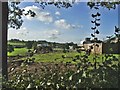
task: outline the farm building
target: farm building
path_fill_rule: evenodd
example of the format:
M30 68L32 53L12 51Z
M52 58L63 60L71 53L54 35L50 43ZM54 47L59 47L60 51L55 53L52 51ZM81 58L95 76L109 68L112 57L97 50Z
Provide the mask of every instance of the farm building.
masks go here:
M48 46L50 45L47 43L43 43L41 44L37 44L37 47Z
M117 37L113 37L113 38L108 39L104 41L99 40L96 38L93 40L89 39L91 38L86 38L84 42L83 41L83 46L85 50L90 50L91 48L91 53L102 54L116 54L120 53L120 50L118 48L120 47L120 43L118 43L118 38Z
M94 40L90 40L90 38L86 38L84 42L83 41L83 46L85 50L85 51L90 50L91 50L91 53L102 54L102 41L101 41L96 38Z
M48 53L53 51L52 47L48 45L50 44L46 43L43 43L41 44L37 44L37 48L33 51L36 53Z

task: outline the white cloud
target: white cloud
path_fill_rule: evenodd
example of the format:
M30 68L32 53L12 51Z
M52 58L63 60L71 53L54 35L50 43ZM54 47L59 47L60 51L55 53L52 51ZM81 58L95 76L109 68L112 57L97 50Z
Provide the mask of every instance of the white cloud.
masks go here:
M40 12L37 16L37 17L40 21L47 22L52 22L53 20L53 19L50 15L50 13L46 12Z
M60 35L61 34L59 30L54 29L52 30L48 30L44 31L45 34L52 35L52 34L56 35Z
M25 36L30 32L26 29L28 28L23 27L19 30L18 29L16 33L18 34L16 35L24 35Z
M56 39L57 40L61 34L60 30L54 29L45 29L43 32L42 29L36 31L30 30L32 29L28 29L25 27L21 27L21 29L16 30L12 28L9 28L8 33L8 39L11 40L9 39L13 39L17 38L15 39L28 40L55 40Z
M56 11L58 12L55 12L55 15L61 15L60 12Z
M60 31L55 29L51 30L48 30L44 31L44 34L50 39L54 39L58 38L59 35L61 35Z
M57 20L54 22L57 27L65 29L70 29L71 25L66 22L66 20L62 19L58 20Z
M61 20L56 20L54 23L57 27L63 29L68 29L66 30L70 29L73 29L80 28L80 25L76 25L68 23L65 19L59 19Z
M53 19L49 12L47 12L41 11L43 10L38 7L33 5L34 6L28 6L23 9L25 10L24 13L27 13L27 11L31 10L35 12L36 14L36 16L34 18L29 15L25 16L28 20L31 20L36 19L43 22L49 22L49 23L53 21Z
M61 34L60 31L56 30L52 30L51 32L50 30L51 34L60 35Z
M26 39L27 38L29 34L29 30L25 27L21 27L21 28L17 30L12 28L9 28L8 31L8 39L16 39L14 38L19 39Z

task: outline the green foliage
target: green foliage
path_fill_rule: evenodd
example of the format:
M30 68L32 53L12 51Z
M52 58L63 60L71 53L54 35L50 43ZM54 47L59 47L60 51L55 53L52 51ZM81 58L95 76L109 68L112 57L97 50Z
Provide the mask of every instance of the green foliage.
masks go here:
M96 2L88 2L87 4L90 8L91 9L95 8L93 9L100 9L96 7L99 6L104 7L110 10L113 9L115 9L117 6L118 5L120 4L120 1L116 2L108 2L110 1L106 2L103 0L104 1L96 0Z
M63 49L63 53L66 53L68 51L65 49Z
M27 49L32 49L33 42L32 41L28 41L27 43L26 41L26 45Z
M8 44L7 51L10 53L14 51L14 47L12 45Z
M29 49L27 53L27 54L28 57L32 57L33 55L33 51L32 51Z
M34 42L32 46L33 50L37 49L37 42Z

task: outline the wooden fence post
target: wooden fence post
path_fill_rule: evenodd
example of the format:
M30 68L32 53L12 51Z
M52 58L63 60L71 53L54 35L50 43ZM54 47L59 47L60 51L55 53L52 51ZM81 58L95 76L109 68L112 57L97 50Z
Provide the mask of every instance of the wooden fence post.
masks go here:
M7 36L8 24L7 26L8 22L8 4L7 0L6 2L3 0L2 1L0 0L0 69L1 67L0 72L2 73L0 73L2 77L3 78L4 76L7 81L8 79L8 73L7 68L8 70L7 63ZM2 82L4 82L4 78L3 80L2 78ZM4 84L2 83L1 82L2 85L1 86Z

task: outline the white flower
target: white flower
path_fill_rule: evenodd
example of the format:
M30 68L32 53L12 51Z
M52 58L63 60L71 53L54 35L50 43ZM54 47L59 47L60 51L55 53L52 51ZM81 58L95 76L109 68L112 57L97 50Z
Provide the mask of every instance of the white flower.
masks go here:
M73 86L73 89L77 88L75 87L77 86Z
M11 68L11 71L14 71L14 68Z
M36 89L38 89L38 86L36 86Z
M69 78L69 80L72 80L72 74Z
M61 76L61 79L63 79L63 76Z
M18 80L18 84L20 81L21 80Z
M40 85L43 85L45 83L41 82L40 81Z
M52 84L48 82L47 85L48 85Z
M80 78L78 82L81 83L81 79Z
M83 76L86 77L86 73L84 72L83 71Z
M59 85L57 83L57 88L59 88Z
M22 73L25 73L27 71L25 70L24 69Z
M77 70L77 73L81 72L79 71L81 70Z
M24 80L21 80L22 83Z
M26 87L28 88L32 88L32 84L31 83Z

